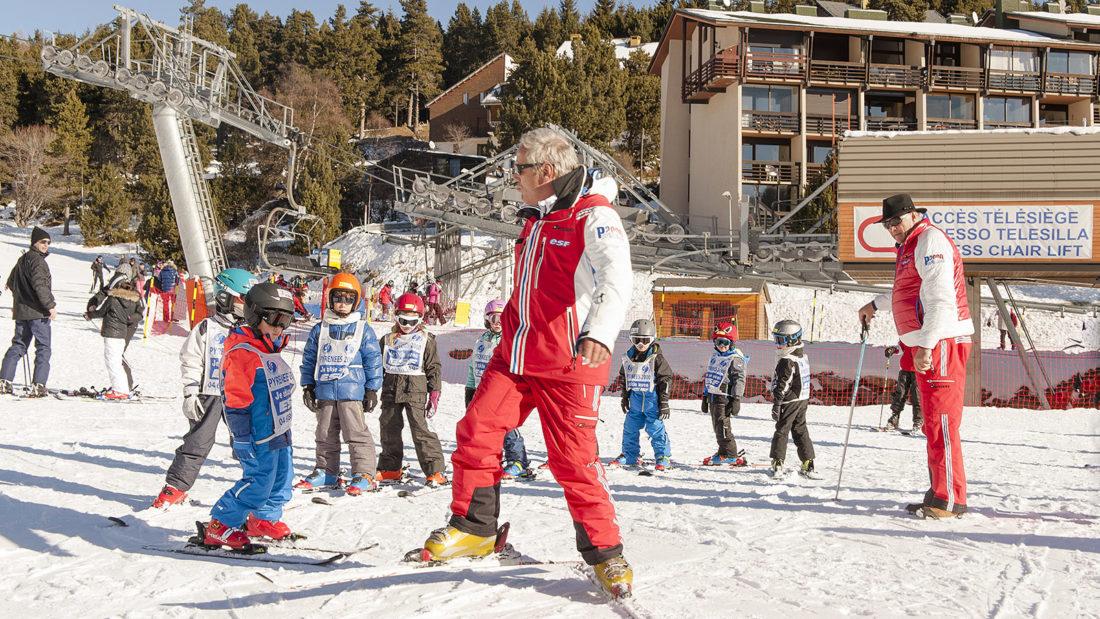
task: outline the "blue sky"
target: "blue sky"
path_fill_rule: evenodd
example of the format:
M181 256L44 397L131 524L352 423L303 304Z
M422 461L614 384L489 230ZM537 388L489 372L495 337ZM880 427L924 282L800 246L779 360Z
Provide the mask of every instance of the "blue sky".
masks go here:
M0 10L0 32L29 34L36 30L79 33L95 25L109 21L113 18L112 0L2 0ZM340 0L254 0L247 3L259 13L267 11L284 17L294 8L311 10L319 19L330 17ZM122 5L148 13L157 19L173 25L178 22L178 9L184 3L166 0L114 0ZM445 26L459 0L428 0L430 13ZM521 0L532 20L544 6L558 6L558 0ZM217 7L227 12L240 0L207 0L207 5ZM372 4L383 9L391 8L399 12L400 6L398 0L374 0ZM484 10L500 0L466 0L467 4ZM577 0L578 7L584 12L590 10L594 0ZM350 12L359 5L359 0L342 0ZM644 6L653 4L653 0L630 0L635 5Z

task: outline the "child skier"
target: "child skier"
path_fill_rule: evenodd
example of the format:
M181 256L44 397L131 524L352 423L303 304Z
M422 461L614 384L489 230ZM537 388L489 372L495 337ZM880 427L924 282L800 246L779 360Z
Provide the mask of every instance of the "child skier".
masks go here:
M88 301L85 314L85 319L102 318L101 333L104 343L104 359L111 385L102 397L108 400L126 400L130 398L130 390L133 386L131 369L125 354L131 340L143 318L145 307L140 293L136 290L134 281L125 275L116 272L107 285Z
M209 546L227 546L234 550L249 549L249 537L265 537L277 540L289 537L292 531L280 520L284 506L292 495L292 451L291 444L292 396L295 386L292 370L279 354L289 339L282 333L293 321L295 304L292 293L272 283L260 283L250 289L245 298L245 324L232 329L226 341L223 368L225 419L230 430L232 448L243 469L243 477L220 498L211 511L211 519L205 529L204 543Z
M468 408L484 371L502 337L501 315L505 307L505 300L495 299L487 304L484 310L484 317L486 330L476 342L468 367L465 395L465 403ZM530 475L528 458L523 438L518 427L505 435L503 444L504 450L503 474L502 479L509 480L526 475Z
M231 268L220 272L215 279L215 314L197 323L185 340L180 353L181 370L184 394L183 412L189 423L189 428L167 472L164 486L152 504L154 508L166 508L184 501L214 443L217 428L223 415L222 370L225 342L230 331L244 317L244 296L257 281L251 273L242 269Z
M781 320L773 327L772 336L777 345L777 362L772 387L773 402L772 417L777 422L771 445L772 477L781 477L789 472L784 467L788 436L793 436L801 466L799 470L800 475L814 479L820 479L814 469L814 449L806 423L806 415L810 390L810 372L808 360L803 349L801 325L793 320Z
M672 372L656 341L656 327L652 320L638 319L630 326L631 345L621 363L619 378L623 385L621 407L625 415L622 443L622 453L608 464L614 467L641 464L639 436L641 429L645 428L653 447L655 460L654 469L662 472L670 467L670 446L664 422L669 418L670 410L668 401L672 382Z
M727 465L744 467L748 463L738 452L735 438L730 427L730 417L739 415L741 399L744 393L747 357L734 345L738 337L737 327L732 322L724 321L717 324L712 333L713 344L715 351L710 360L704 379L704 392L701 411L710 414L718 446L717 453L703 460L703 465L710 466Z
M379 482L401 481L403 475L401 464L403 457L403 414L407 416L417 457L429 487L449 484L443 473L445 463L441 445L437 435L428 425L428 421L437 411L441 385L441 367L434 336L426 330L423 323L424 303L418 295L407 291L397 299L395 324L392 331L384 336L380 342L384 374L381 397L380 428L382 451L377 464Z
M374 331L354 309L359 305L362 292L357 278L347 273L337 273L327 288L327 307L322 311L322 320L311 329L304 351L301 369L301 381L304 403L317 415L315 471L295 485L301 489L338 486L341 432L349 448L352 476L345 493L354 496L377 490L374 440L363 414L374 410L378 402L377 391L382 387L382 367L380 350Z

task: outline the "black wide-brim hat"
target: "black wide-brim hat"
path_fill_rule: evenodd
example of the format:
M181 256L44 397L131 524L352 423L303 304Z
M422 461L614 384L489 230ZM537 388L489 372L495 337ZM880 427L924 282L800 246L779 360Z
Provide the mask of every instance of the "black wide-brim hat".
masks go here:
M909 194L896 194L883 200L882 205L882 213L880 221L885 221L902 215L909 212L915 211L919 213L926 213L927 209L923 208L917 208L914 204Z

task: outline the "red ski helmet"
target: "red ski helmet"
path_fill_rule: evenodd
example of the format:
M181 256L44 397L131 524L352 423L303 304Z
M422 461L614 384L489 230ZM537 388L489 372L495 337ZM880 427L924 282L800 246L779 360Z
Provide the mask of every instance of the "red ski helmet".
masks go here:
M399 296L396 303L395 312L414 312L421 316L425 313L424 300L418 295L410 292L406 292Z
M713 331L711 339L714 340L720 338L724 338L734 342L738 340L738 332L737 327L733 322L727 321L718 322Z

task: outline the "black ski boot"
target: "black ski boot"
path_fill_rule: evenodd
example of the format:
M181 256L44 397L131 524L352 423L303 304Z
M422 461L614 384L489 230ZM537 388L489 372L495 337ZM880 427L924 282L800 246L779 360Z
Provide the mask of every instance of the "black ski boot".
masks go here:
M13 387L11 381L5 380L0 379L0 395L10 394L14 394Z

